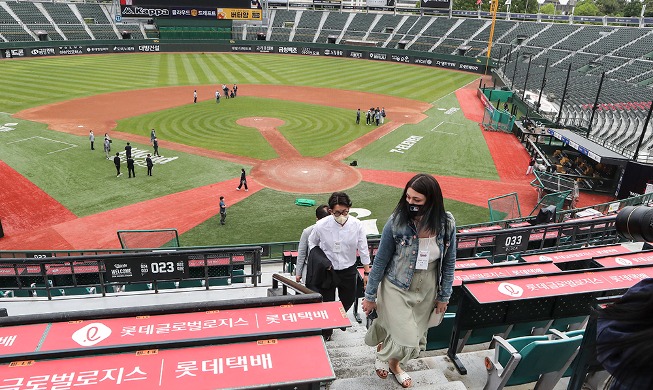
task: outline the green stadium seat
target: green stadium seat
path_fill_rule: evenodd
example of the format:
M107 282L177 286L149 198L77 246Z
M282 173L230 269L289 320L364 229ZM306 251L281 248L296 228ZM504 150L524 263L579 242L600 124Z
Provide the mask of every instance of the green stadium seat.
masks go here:
M513 338L535 335L542 335L551 327L552 320L544 320L540 321L534 321L514 324L507 335L508 337Z
M588 320L588 316L579 316L575 317L570 317L555 319L550 327L562 332L567 332L582 329Z
M244 283L246 282L246 278L243 276L239 276L241 275L245 275L245 274L244 270L240 269L234 269L232 273L232 280L231 278L232 283Z
M485 358L485 364L488 371L488 377L484 390L495 390L502 389L506 386L513 386L536 382L535 388L542 389L553 389L564 373L571 364L578 352L583 336L578 335L573 337L566 337L559 339L551 339L547 336L529 336L506 340L499 336L493 337L496 344L494 360L489 357Z
M434 350L446 348L448 347L450 342L455 320L455 313L445 313L441 323L437 327L428 328L426 350Z
M181 280L179 283L179 288L185 288L204 287L205 280L195 279L197 280Z
M4 298L25 297L31 297L33 296L31 291L26 289L17 289L15 290L0 290L0 297Z
M209 278L209 286L224 286L229 285L229 281L228 278Z
M155 281L152 289L158 290L175 289L177 288L178 284L178 282L170 281Z
M68 296L81 295L98 294L97 289L94 285L90 287L73 287L63 288L64 295Z
M459 344L459 350L455 353L460 353L465 345L469 345L480 344L490 342L495 335L504 336L510 327L506 325L491 326L493 327L480 328L467 331L465 335L463 335L462 340Z
M124 292L147 291L148 291L152 289L152 284L150 283L131 283L126 285L125 284Z
M44 284L36 283L32 283L29 287L34 288L35 296L40 297L48 297L48 290L45 289L45 285ZM50 282L50 289L49 289L51 298L52 297L60 296L64 296L64 292L63 289L56 288L52 287L52 281L48 281Z

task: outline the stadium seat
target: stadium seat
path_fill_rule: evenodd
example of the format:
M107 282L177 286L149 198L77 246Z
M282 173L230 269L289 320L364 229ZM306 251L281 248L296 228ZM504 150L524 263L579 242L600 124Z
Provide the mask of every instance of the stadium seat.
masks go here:
M583 336L579 335L572 337L564 336L560 339L551 339L547 336L529 336L506 340L499 336L493 336L496 343L494 359L486 356L485 363L488 373L488 377L484 390L495 390L502 389L506 386L511 386L537 382L535 387L541 390L553 389L572 362L578 352Z
M179 282L169 281L155 281L152 289L158 290L175 289L178 287Z
M427 336L426 350L434 350L446 348L449 346L452 331L454 326L455 318L455 313L445 313L441 323L437 326L428 329Z
M245 274L244 270L240 269L234 269L232 273L232 280L231 278L232 283L245 283L246 279L244 276L239 276L241 275L245 275Z
M551 328L562 332L566 332L578 330L584 328L589 316L578 316L576 317L570 317L555 319L552 324Z
M63 288L62 290L65 296L82 295L95 294L97 293L97 289L94 285L90 287L73 287Z
M187 288L200 287L204 287L205 283L205 281L203 280L198 279L194 280L181 280L179 283L179 288Z
M152 289L152 284L150 283L131 283L124 286L124 292L147 291L148 291Z
M497 335L501 336L505 336L505 334L510 328L510 326L502 325L493 326L484 328L480 328L467 331L465 335L463 335L462 340L459 344L456 353L460 353L465 345L471 345L484 343L492 341L493 336Z
M22 289L18 289L16 290L0 290L0 297L4 298L25 297L33 297L32 293L30 290Z
M550 327L553 321L549 320L544 320L540 321L536 321L521 323L514 324L507 335L508 337L512 338L535 335L543 335Z
M48 290L45 289L45 285L44 284L36 283L32 283L29 287L34 288L35 296L40 297L48 297ZM63 289L53 288L52 285L52 281L49 281L50 287L49 292L50 290L50 296L52 297L59 296L63 296L64 294Z
M224 286L229 285L229 280L226 278L209 278L209 286Z

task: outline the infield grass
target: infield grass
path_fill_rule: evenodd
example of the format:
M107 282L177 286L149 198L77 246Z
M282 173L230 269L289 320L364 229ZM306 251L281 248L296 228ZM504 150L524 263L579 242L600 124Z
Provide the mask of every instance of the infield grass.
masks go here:
M241 126L235 122L239 119L249 117L271 117L281 119L286 123L277 129L298 151L301 155L309 157L321 157L371 131L375 127L354 125L355 112L350 110L286 101L243 96L235 99L224 99L218 104L211 100L148 114L119 121L117 130L142 135L149 134L149 129L155 128L160 139L264 160L279 157L259 131L253 128Z
M315 207L296 206L294 202L296 198L308 198L316 201L316 206L327 202L329 194L296 194L281 192L270 189L263 189L231 207L228 197L224 198L228 205L226 225L222 226L219 222L220 218L219 214L185 233L179 236L180 244L184 246L229 245L274 242L298 241L303 229L315 222ZM356 186L346 191L352 200L354 208L368 209L372 213L360 220L375 220L379 233L402 195L402 189L364 182ZM487 209L451 200L445 200L445 208L454 214L458 225L483 222L487 220L488 213Z

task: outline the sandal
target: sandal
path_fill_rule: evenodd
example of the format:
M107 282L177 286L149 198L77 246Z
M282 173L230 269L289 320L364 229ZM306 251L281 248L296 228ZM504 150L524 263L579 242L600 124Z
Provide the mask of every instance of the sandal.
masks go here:
M386 362L382 361L377 358L374 363L375 371L378 377L382 379L387 379L389 372L389 366L388 362Z
M402 371L399 373L394 373L391 371L389 372L393 374L393 375L395 379L402 387L403 388L407 388L412 387L412 379L406 371ZM405 383L408 382L408 384Z

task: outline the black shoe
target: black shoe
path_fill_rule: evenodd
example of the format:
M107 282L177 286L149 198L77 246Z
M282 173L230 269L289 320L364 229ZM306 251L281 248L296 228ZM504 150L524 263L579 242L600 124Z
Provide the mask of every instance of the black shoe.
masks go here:
M342 327L340 328L342 331L346 331L346 327Z

